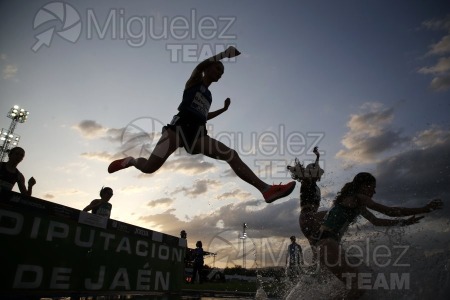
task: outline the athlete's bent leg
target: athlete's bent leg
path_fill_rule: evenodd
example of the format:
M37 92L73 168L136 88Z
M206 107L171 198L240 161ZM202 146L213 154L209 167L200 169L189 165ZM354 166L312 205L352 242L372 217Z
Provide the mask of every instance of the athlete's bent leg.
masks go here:
M253 171L241 160L237 152L224 144L206 135L198 139L198 140L194 146L194 151L201 153L209 157L227 162L238 177L255 187L262 193L264 198L267 203L270 203L291 193L295 186L295 180L285 185L274 185L270 186L257 177Z
M169 128L164 130L162 135L152 152L148 159L143 158L139 158L135 160L134 166L141 171L148 174L156 172L165 162L170 155L179 147L179 140L176 131Z

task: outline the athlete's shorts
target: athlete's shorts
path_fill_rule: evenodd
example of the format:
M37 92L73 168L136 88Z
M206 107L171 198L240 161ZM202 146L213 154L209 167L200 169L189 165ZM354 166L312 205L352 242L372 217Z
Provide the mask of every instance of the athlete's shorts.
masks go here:
M193 149L199 139L207 134L206 124L202 123L197 123L190 118L186 115L180 114L175 115L170 124L163 127L163 131L168 129L173 130L177 133L177 137L181 140L180 147L184 147L187 152L191 154L197 154L199 153Z

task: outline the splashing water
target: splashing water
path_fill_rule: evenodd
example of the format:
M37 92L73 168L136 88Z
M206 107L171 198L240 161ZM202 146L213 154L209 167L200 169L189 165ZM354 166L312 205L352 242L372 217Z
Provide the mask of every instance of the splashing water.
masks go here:
M358 270L360 277L357 284L366 292L360 299L365 300L385 299L406 300L425 299L442 300L450 298L450 244L448 240L438 240L431 234L415 229L404 227L394 227L379 229L371 228L371 231L363 230L357 226L352 226L352 230L341 243L345 250L349 260ZM296 283L285 291L285 300L296 300L309 299L313 300L340 299L345 292L345 285L332 274L324 265L317 274L303 274Z

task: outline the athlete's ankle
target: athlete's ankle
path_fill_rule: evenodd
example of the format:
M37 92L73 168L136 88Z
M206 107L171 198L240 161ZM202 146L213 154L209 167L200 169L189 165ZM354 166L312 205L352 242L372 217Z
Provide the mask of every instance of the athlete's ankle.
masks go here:
M265 187L263 187L260 191L261 193L265 193L267 191L271 188L271 185L267 184L266 183Z

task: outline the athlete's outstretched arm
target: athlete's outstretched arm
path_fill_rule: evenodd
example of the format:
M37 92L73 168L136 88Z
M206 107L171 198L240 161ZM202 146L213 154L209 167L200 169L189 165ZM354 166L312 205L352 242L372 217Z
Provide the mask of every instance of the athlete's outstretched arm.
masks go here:
M363 203L366 207L382 213L388 216L394 217L409 216L419 214L428 213L434 210L443 208L443 202L439 199L435 199L431 201L423 207L414 208L398 207L391 207L383 205L372 200L371 198L364 195L358 194L357 198L358 197Z
M202 79L202 75L203 71L209 67L214 62L222 60L224 58L232 58L237 56L241 54L240 53L235 47L229 46L226 50L206 59L197 65L194 69L191 75L186 84L186 88L191 86L198 82Z
M407 219L385 219L376 217L373 213L364 208L361 212L361 215L367 219L369 221L375 226L403 226L415 224L419 222L424 216L417 217L413 216Z
M218 110L211 112L208 113L207 120L209 120L216 117L221 114L227 110L231 102L229 97L224 102L224 107Z

